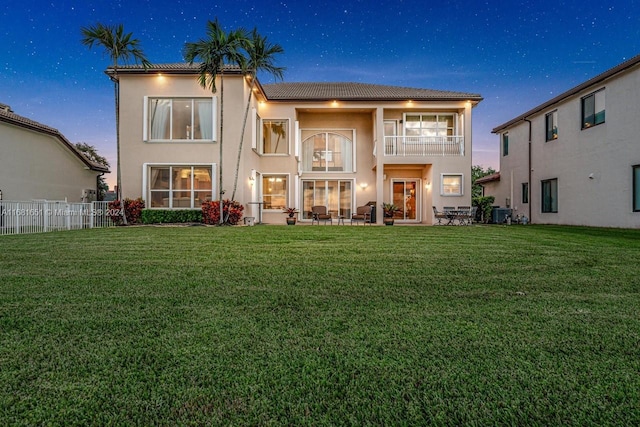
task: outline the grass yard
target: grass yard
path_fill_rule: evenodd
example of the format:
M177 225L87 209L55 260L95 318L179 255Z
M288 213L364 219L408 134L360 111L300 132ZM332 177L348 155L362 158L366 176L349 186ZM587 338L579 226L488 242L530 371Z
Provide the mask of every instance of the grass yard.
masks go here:
M563 425L640 425L640 231L540 226L444 227L258 226L254 227L131 227L0 237L0 425Z

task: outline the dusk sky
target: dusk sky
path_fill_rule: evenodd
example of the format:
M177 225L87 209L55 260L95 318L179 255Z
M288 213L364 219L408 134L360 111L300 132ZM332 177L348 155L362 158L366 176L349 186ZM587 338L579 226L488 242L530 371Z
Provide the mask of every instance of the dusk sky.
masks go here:
M499 169L499 144L490 129L640 53L640 0L561 1L475 1L363 0L309 1L235 0L213 1L109 1L5 0L0 7L0 103L9 104L15 113L59 129L70 141L91 143L109 160L115 173L116 158L113 86L103 72L110 62L99 49L89 50L80 43L82 25L123 23L126 31L138 38L149 61L156 63L181 62L184 43L204 38L206 21L217 18L226 29L257 27L258 31L285 49L277 64L286 67L284 82L314 81L359 82L478 93L485 98L473 111L473 164ZM113 172L107 179L112 188L116 178ZM263 75L262 83L272 83L272 78Z

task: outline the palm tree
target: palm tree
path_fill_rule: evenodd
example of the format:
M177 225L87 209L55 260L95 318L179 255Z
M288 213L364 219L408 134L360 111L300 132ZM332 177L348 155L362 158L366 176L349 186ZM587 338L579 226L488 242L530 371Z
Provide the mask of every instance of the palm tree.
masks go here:
M223 147L223 124L224 112L223 108L224 92L224 73L225 61L244 68L245 61L240 49L246 44L247 38L246 31L242 28L226 33L217 20L207 22L207 39L201 39L197 42L189 42L185 44L184 56L191 66L196 60L200 61L198 81L203 88L210 88L213 94L217 92L216 77L220 75L220 99L219 146L218 183L220 210L220 224L224 224L223 211Z
M256 76L259 71L263 71L272 75L277 79L282 79L285 68L274 66L274 55L285 52L279 44L271 44L267 39L258 33L255 27L251 33L250 38L244 47L248 55L246 67L251 83L243 121L240 143L239 143L232 196L231 199L234 200L237 186L241 156L247 120L254 88L256 83Z
M121 211L123 218L123 224L127 224L122 193L120 150L119 115L119 88L118 71L119 61L126 63L132 60L136 63L141 63L145 69L149 68L151 64L146 58L139 46L139 39L132 39L132 33L124 34L124 29L122 24L114 25L105 25L98 22L96 25L80 28L83 36L81 42L90 49L96 46L102 46L109 57L112 61L113 72L110 77L114 84L115 110L117 157L117 198L121 204Z

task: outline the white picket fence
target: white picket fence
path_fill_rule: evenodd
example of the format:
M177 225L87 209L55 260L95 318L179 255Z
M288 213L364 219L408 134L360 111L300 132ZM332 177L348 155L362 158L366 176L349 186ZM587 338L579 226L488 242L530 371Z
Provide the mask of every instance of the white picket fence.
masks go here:
M37 233L54 231L110 227L114 225L109 216L108 202L99 201L88 203L71 203L64 201L49 201L45 200L25 201L8 201L0 200L0 235Z

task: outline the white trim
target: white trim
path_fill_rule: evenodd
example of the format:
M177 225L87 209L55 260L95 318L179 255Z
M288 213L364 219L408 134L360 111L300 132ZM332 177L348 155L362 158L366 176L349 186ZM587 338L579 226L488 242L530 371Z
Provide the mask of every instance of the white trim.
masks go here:
M296 120L294 123L295 142L294 151L294 155L296 159L301 160L300 157L301 131L299 125L299 121Z
M217 127L219 122L217 120L217 96L187 96L145 95L143 98L143 142L153 144L161 143L184 144L196 144L217 142ZM171 105L169 121L170 129L169 134L173 136L173 100L191 100L192 104L191 113L191 123L193 124L195 120L195 108L194 103L196 100L211 99L212 105L212 139L162 139L152 140L149 135L148 110L150 99L156 99L171 100ZM193 129L191 135L193 138Z
M251 130L252 149L257 151L257 146L259 135L259 131L257 122L259 117L256 108L252 108L251 115L251 119L252 123ZM261 118L260 121L261 123Z
M213 196L217 194L216 189L217 182L215 178L216 176L217 163L203 163L165 162L158 162L154 163L143 163L142 168L142 198L145 202L145 206L150 209L176 209L172 207L153 208L147 205L150 198L151 189L148 186L148 172L151 167L201 167L211 167L212 170L212 200L218 200L213 198ZM190 191L194 191L193 187ZM188 209L196 209L195 207Z
M146 142L148 141L148 108L149 96L144 96L143 115L143 141Z
M440 176L440 196L445 197L459 197L464 195L464 174L462 173L441 173ZM447 176L460 176L460 193L456 194L445 194L444 191L444 177Z

